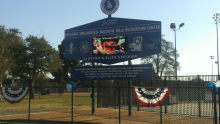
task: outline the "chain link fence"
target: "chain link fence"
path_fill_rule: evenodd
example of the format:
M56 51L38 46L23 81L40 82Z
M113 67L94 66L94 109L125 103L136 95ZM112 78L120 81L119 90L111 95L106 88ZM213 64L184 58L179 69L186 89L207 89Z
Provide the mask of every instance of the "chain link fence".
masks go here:
M215 89L208 87L209 81L217 81L217 76L183 76L179 77L170 77L163 77L159 80L108 80L97 82L95 90L95 114L92 114L92 94L91 96L92 88L90 87L77 87L77 90L72 93L66 92L66 87L46 87L42 90L37 87L34 87L34 99L29 99L29 94L19 103L15 104L11 104L6 101L0 102L0 120L14 120L39 121L72 122L94 122L95 119L99 123L113 123L112 121L102 122L107 119L114 120L114 123L130 123L134 124L139 123L166 124L185 123L189 124L192 123L215 124L219 123L219 104L218 95L214 94ZM169 87L172 89L164 102L158 106L154 107L145 107L138 102L134 96L132 91L131 86L135 86L152 88L165 87ZM42 116L36 116L40 114Z
M119 117L121 122L122 122L128 119L131 121L138 122L159 123L170 124L179 122L183 119L187 122L195 122L197 123L204 119L207 120L204 123L208 124L213 123L213 117L214 119L213 110L213 101L212 90L208 88L188 87L182 88L184 87L173 87L166 100L160 105L156 107L146 107L142 105L133 97L129 101L129 97L130 87L98 87L97 108L120 109L119 111L128 111L123 114L115 113ZM132 113L131 116L129 116L129 105L132 109Z

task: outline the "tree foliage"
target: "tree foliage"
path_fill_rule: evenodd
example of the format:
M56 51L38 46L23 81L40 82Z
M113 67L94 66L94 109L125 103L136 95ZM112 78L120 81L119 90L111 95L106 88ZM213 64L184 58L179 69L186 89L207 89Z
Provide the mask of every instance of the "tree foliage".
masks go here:
M154 78L159 78L163 75L167 76L171 76L175 75L175 48L174 48L172 43L162 38L161 43L161 53L141 58L142 64L152 64L153 66L153 67L154 75L153 73ZM181 68L178 61L176 62L177 68L177 70L180 70ZM178 51L176 51L176 60L179 56Z
M64 42L63 40L59 46L58 44L59 55L62 60L62 64L63 70L60 70L56 72L53 72L52 75L54 76L56 81L57 81L59 86L64 86L70 82L71 81L75 81L75 85L86 86L87 86L87 87L92 85L92 81L90 80L83 80L77 81L79 80L74 80L73 77L74 73L73 72L73 68L76 66L91 66L92 64L91 62L81 61L73 59L69 59L65 58L65 51L64 46ZM94 65L98 66L102 66L102 64L97 64L97 63Z
M15 66L15 54L12 54L17 51L11 50L18 47L21 45L23 45L23 40L21 36L21 32L17 29L6 29L5 26L1 25L0 26L0 83L1 85L2 75L4 75L6 71L11 72L11 68Z
M43 74L45 75L50 72L55 72L59 70L62 70L61 63L58 52L54 49L44 37L40 37L29 35L24 41L24 45L17 48L12 49L14 52L15 56L15 60L16 66L13 68L12 69L13 75L15 75L21 78L22 79L32 87L34 84L35 79L40 75ZM32 89L31 92L31 98L34 98L33 91Z
M50 80L47 76L43 74L40 74L36 77L35 82L35 89L40 93L38 94L42 94L41 93L46 91L46 87L49 86L49 80ZM40 97L40 95L38 96Z
M52 74L55 78L55 79L59 85L60 86L64 86L68 83L73 80L73 67L77 66L79 63L79 61L74 59L69 59L65 58L65 52L64 45L64 41L62 41L61 44L58 45L59 55L59 56L62 61L61 66L62 64L62 70L58 70L58 71L52 73Z

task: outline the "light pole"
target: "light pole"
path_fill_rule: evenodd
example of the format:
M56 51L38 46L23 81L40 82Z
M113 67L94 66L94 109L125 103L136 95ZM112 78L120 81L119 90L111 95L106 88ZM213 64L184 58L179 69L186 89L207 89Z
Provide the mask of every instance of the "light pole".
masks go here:
M219 79L219 58L218 45L218 23L220 23L220 13L215 13L213 16L214 22L215 20L217 34L217 62L216 63L218 67L218 81Z
M181 27L184 26L184 23L182 23L179 25L179 29L176 29L175 23L171 23L170 28L174 31L175 35L175 71L176 81L177 79L177 71L176 58L176 31L180 30Z
M213 75L213 62L214 56L210 56L210 57L212 61L212 77Z

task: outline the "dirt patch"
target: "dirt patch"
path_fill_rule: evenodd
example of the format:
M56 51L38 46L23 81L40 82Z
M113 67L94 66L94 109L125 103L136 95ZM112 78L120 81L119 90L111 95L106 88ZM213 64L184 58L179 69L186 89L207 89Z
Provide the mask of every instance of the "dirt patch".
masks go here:
M110 124L115 124L119 123L119 111L116 109L111 109L97 108L95 109L95 113L93 116L91 113L91 109L78 110L74 110L73 117L73 122L87 122L91 123ZM160 113L156 113L142 112L132 111L132 115L128 117L128 111L126 110L121 110L120 115L120 120L121 124L160 124ZM162 117L163 124L209 124L213 123L213 119L211 118L202 118L189 116L171 115L167 115L163 114ZM72 116L71 111L56 111L54 112L50 112L32 113L30 116L30 120L53 121L62 121L71 122L71 118ZM28 120L28 114L21 114L17 115L14 115L0 116L0 120L21 120L23 119Z

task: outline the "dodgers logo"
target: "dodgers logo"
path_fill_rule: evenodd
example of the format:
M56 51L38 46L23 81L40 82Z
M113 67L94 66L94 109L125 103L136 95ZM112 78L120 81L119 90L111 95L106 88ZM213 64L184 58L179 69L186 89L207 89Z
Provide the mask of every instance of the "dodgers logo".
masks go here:
M119 0L102 0L101 3L100 7L101 7L102 12L107 15L110 15L114 13L118 10L119 6Z
M87 42L85 41L81 43L80 46L80 51L85 54L85 53L89 52L90 48L90 44Z

